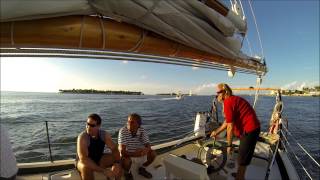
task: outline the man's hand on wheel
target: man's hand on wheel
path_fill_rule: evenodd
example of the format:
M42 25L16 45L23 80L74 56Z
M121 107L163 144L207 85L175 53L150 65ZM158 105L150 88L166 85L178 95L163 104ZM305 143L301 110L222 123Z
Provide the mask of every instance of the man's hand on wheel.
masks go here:
M217 135L216 131L212 131L211 135L210 136L210 137L215 139L216 138L218 134Z

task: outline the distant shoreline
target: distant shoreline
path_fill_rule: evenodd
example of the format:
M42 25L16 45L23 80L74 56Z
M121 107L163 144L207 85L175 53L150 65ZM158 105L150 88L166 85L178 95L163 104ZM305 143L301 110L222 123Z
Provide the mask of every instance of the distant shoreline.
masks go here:
M320 97L320 95L306 94L281 94L281 96L284 96L289 97L287 96L294 97ZM274 96L276 95L270 94L259 94L259 96ZM239 95L250 96L254 96L254 94L236 94Z
M35 92L29 91L14 91L2 90L4 91L0 91L2 93L45 93L56 94L54 93L60 94L58 93L65 94L92 94L111 95L143 95L162 96L176 96L176 94L165 93L155 94L145 94L141 92L138 92L138 94L119 94L115 94L109 93L111 94L105 93L91 93L93 92L87 93L83 93L77 92L79 93L73 92L41 92L33 91ZM289 97L320 97L320 95L310 94L282 94L282 96ZM202 94L200 95L194 94L191 96L216 96L213 94ZM254 94L236 94L234 95L247 96L254 96ZM259 94L259 96L274 96L276 95L268 94ZM188 96L190 95L185 95L185 94L183 95ZM142 94L139 94L140 93Z
M289 95L285 94L281 96L291 96L298 97L296 96L307 97L320 97L320 95L306 94L293 94Z
M118 90L118 91L107 90L103 90L87 89L71 89L67 90L59 89L59 93L70 94L97 94L114 95L143 95L145 94L141 92L129 91Z

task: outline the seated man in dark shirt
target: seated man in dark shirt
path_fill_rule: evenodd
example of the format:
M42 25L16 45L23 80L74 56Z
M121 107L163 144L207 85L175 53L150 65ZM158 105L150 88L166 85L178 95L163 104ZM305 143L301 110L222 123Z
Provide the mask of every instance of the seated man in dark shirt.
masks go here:
M77 158L78 156L77 169L79 170L82 180L94 180L94 171L102 173L108 178L114 177L117 179L121 179L122 170L120 163L120 154L115 143L112 140L111 136L105 131L100 129L101 125L101 119L99 115L95 114L88 115L88 118L86 124L86 130L81 133L78 137L77 142ZM111 148L112 153L104 154L105 144L110 150ZM111 167L111 170L106 169L107 167Z

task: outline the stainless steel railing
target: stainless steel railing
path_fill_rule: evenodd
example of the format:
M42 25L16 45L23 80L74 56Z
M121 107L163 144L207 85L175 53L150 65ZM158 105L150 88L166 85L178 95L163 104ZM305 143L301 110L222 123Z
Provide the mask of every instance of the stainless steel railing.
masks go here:
M14 122L15 124L19 124L40 123L44 123L45 136L45 140L44 143L38 143L32 144L35 150L46 147L47 149L48 154L32 156L28 157L21 157L17 158L18 163L20 161L28 162L28 160L43 159L47 159L52 162L56 160L54 157L52 149L53 147L62 146L60 145L67 146L76 146L76 142L52 142L52 138L50 135L50 123L55 123L59 122L68 123L83 123L83 121L67 121L69 122L61 121L43 121L41 122ZM158 139L156 139L150 142L154 145L160 144L164 142L171 141L183 138L184 137L188 134L190 134L190 130L193 130L193 124L190 124L184 125L183 124L178 127L174 128L168 128L159 130L159 134L176 134L171 132L180 131L186 130L186 133L179 133L179 135L172 135L174 136ZM59 153L58 156L70 157L74 157L76 156L76 152L72 153ZM117 139L113 138L114 142Z

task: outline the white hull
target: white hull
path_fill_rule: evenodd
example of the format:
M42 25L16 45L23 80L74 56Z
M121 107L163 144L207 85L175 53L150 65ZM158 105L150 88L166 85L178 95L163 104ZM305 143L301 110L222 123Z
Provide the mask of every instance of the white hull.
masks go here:
M181 96L176 96L176 99L179 100L183 99L183 97Z

